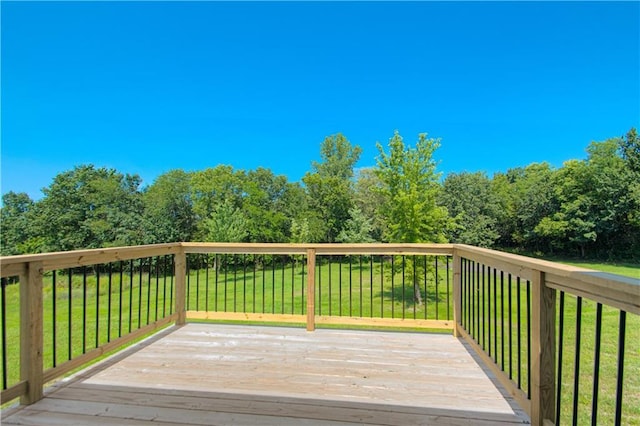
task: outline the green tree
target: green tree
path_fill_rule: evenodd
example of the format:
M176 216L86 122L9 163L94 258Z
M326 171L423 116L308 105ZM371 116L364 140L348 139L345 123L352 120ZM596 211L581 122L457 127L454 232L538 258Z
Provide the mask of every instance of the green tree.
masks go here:
M516 244L513 237L516 232L517 222L515 212L515 192L512 187L512 181L506 173L498 172L493 175L491 182L491 190L495 195L498 205L495 211L496 215L496 229L498 236L493 246L505 248L515 248Z
M304 218L300 219L293 219L291 223L290 230L290 241L293 243L307 243L314 240L315 238L311 233L308 220L309 219Z
M191 197L193 204L193 211L196 217L196 221L198 225L198 231L196 238L206 239L208 230L205 224L205 220L210 218L216 207L223 202L229 202L236 208L241 208L242 204L243 192L245 177L244 171L235 171L230 165L218 165L218 166L195 172L191 174Z
M629 248L627 255L640 259L640 139L635 128L631 128L624 137L619 140L621 151L621 156L625 166L622 172L623 176L623 181L628 183L629 188L627 196L626 215L623 211L622 217L621 232L624 237L623 245Z
M299 182L287 182L287 188L283 195L282 202L284 213L287 218L285 237L284 241L295 242L310 242L313 240L309 239L302 241L294 241L292 230L293 231L295 227L294 222L304 221L307 213L309 212L307 205L307 198L306 191Z
M640 139L635 128L631 128L624 137L619 139L619 147L622 158L631 173L632 172L636 177L640 175ZM635 184L639 184L637 180Z
M337 242L348 243L370 243L375 241L371 236L373 229L370 219L366 217L358 207L354 207L349 210L350 217L347 221L344 227L337 238Z
M372 228L370 234L374 241L382 241L386 226L385 220L380 212L380 206L385 204L384 196L381 190L382 184L373 167L358 169L354 186L354 205L361 211L363 216L368 220Z
M208 218L216 206L223 200L228 200L237 206L241 204L243 182L244 178L244 171L235 171L231 165L219 165L204 170L193 172L191 176L192 199L194 204L194 211L199 218Z
M433 154L440 145L440 141L436 139L428 139L425 133L420 134L415 147L405 145L397 130L389 142L389 153L387 154L381 144L377 144L379 152L376 173L381 183L379 190L385 203L381 207L381 212L387 223L386 239L391 242L423 243L428 242L441 243L446 242L446 233L451 224L446 208L435 204L440 190L439 179ZM414 278L413 289L415 302L419 305L423 302L419 283L416 277L423 276L421 272L413 272L410 265L406 275Z
M593 248L600 252L601 256L613 257L622 252L628 239L628 234L638 230L629 222L629 215L633 210L635 204L633 200L633 185L638 185L638 180L633 178L625 161L619 154L620 139L615 138L600 142L592 142L587 149L588 154L585 193L589 194L591 203L590 218L595 224L594 228L597 238Z
M615 138L600 142L592 142L587 148L587 160L568 160L561 169L555 170L544 164L533 164L516 172L510 171L514 202L513 213L517 222L514 240L525 249L612 258L621 256L631 256L638 251L640 227L637 218L638 204L636 196L639 179L634 173L634 166L637 152L634 132L630 131L625 138Z
M438 181L440 176L436 171L436 163L432 156L440 145L439 139L427 139L426 133L420 133L415 147L405 145L397 130L389 142L389 153L387 154L381 144L377 144L378 152L376 173L382 185L378 190L385 202L381 207L381 212L387 224L385 239L391 242L407 242L411 243L428 242L440 243L446 241L446 231L451 225L446 208L436 204L441 187Z
M555 195L554 183L555 183L554 170L548 163L533 163L524 168L509 169L506 174L512 193L507 196L511 204L508 208L512 217L513 228L511 238L516 245L535 251L542 251L547 245L547 240L535 232L535 228L543 218L551 215L558 210L558 204Z
M216 242L242 242L248 234L247 222L243 213L239 208L235 207L231 200L224 200L215 207L209 218L205 220L204 225L207 232L206 237L207 241Z
M35 235L31 218L35 204L26 193L17 193L10 191L2 196L2 207L0 210L0 253L3 255L13 255L38 252L40 247L32 247L33 243L37 242L37 235Z
M464 172L459 174L453 173L449 174L444 181L439 203L447 208L449 215L455 220L455 226L450 229L450 238L451 242L461 243L485 247L491 247L499 237L497 226L500 204L491 184L491 180L482 172L470 173Z
M354 167L360 156L362 149L358 146L353 146L341 133L326 138L321 145L321 162L312 162L312 172L307 173L303 178L308 197L307 203L309 212L306 216L309 225L321 226L317 233L322 234L322 241L329 242L334 242L349 217L349 211L353 203L353 184L352 180Z
M285 176L277 176L269 169L260 167L255 170L251 170L247 173L243 190L242 210L247 220L249 240L253 242L281 242L286 241L290 221L287 215L290 209L286 202L286 195L291 188Z
M196 218L193 208L191 184L191 178L190 174L180 169L175 169L161 175L143 192L144 212L145 239L146 243L159 243L189 241L193 240L196 228Z
M52 251L102 247L135 245L143 242L143 231L140 225L143 206L139 189L141 179L136 175L122 174L113 169L96 168L92 165L76 166L73 170L58 174L49 187L43 189L44 197L38 204L38 219L44 224L40 231L48 251Z
M555 193L555 200L553 204L558 206L558 210L542 218L532 231L547 241L549 251L560 250L566 252L576 249L584 256L587 245L596 240L595 224L590 213L592 209L592 202L588 187L587 167L585 161L572 160L565 163L563 167L557 171L552 185Z

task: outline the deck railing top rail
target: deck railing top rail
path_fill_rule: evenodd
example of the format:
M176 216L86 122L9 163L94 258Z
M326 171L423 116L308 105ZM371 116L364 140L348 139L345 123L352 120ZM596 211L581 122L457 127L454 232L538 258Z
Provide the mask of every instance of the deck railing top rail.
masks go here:
M25 255L9 256L4 256L0 257L0 272L2 277L6 277L20 274L25 264L36 262L42 262L42 266L43 272L58 269L78 267L124 260L136 259L146 256L155 256L168 255L178 253L181 249L181 243L167 243L165 244L159 244L109 248L91 249Z
M390 255L394 254L417 255L435 255L444 254L453 255L454 244L371 243L355 244L329 243L307 244L285 243L204 243L185 242L180 244L187 253L206 253L210 252L225 253L249 253L256 254L260 253L277 254L306 254L311 248L318 255Z
M640 277L636 279L616 274L602 272L580 267L482 248L459 244L454 244L455 253L470 259L488 264L526 280L533 280L535 273L541 272L545 274L544 280L546 286L578 296L584 297L602 304L613 306L627 312L640 315Z

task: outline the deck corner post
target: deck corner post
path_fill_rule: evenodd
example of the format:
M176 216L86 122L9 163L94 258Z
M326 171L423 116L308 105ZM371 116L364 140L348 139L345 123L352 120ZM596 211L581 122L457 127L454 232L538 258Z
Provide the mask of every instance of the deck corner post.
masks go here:
M176 320L176 325L184 325L186 321L186 254L183 247L175 255L175 286L176 284L175 311L178 316Z
M43 278L44 273L42 261L28 262L26 272L20 276L20 371L21 380L27 381L27 392L20 397L21 404L26 405L32 404L42 399L44 382L43 377Z
M453 253L453 297L454 301L453 310L454 323L453 332L455 337L460 337L459 328L461 325L462 294L461 287L461 259L457 249L454 248Z
M315 285L316 251L315 249L307 249L307 316L306 327L307 331L315 331Z
M556 290L545 286L545 274L541 271L534 271L532 283L531 351L531 411L530 416L532 425L543 425L555 420L555 347L556 343L555 326Z

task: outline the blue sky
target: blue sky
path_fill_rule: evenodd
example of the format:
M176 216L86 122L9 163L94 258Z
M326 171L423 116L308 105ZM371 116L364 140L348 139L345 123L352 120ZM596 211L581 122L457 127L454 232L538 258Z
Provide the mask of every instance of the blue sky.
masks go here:
M375 165L377 140L385 144L396 129L412 144L420 131L442 140L436 155L441 173L483 170L489 174L546 160L558 168L567 159L584 158L588 143L621 135L640 122L640 2L182 2L1 2L2 193L24 191L37 200L56 174L80 164L90 163L140 175L148 185L160 174L172 169L199 170L225 163L244 170L264 166L297 182L319 157L319 145L326 136L340 132L364 150L358 167Z

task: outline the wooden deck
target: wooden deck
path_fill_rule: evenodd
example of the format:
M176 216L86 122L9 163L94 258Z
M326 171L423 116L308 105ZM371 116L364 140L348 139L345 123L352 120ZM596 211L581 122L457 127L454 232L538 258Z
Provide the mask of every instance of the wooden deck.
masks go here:
M299 328L224 325L192 323L182 327L173 327L105 361L51 387L43 400L30 406L3 410L2 425L9 425L334 425L357 424L382 425L506 425L530 423L526 415L471 355L471 349L451 335L319 329L312 333Z

